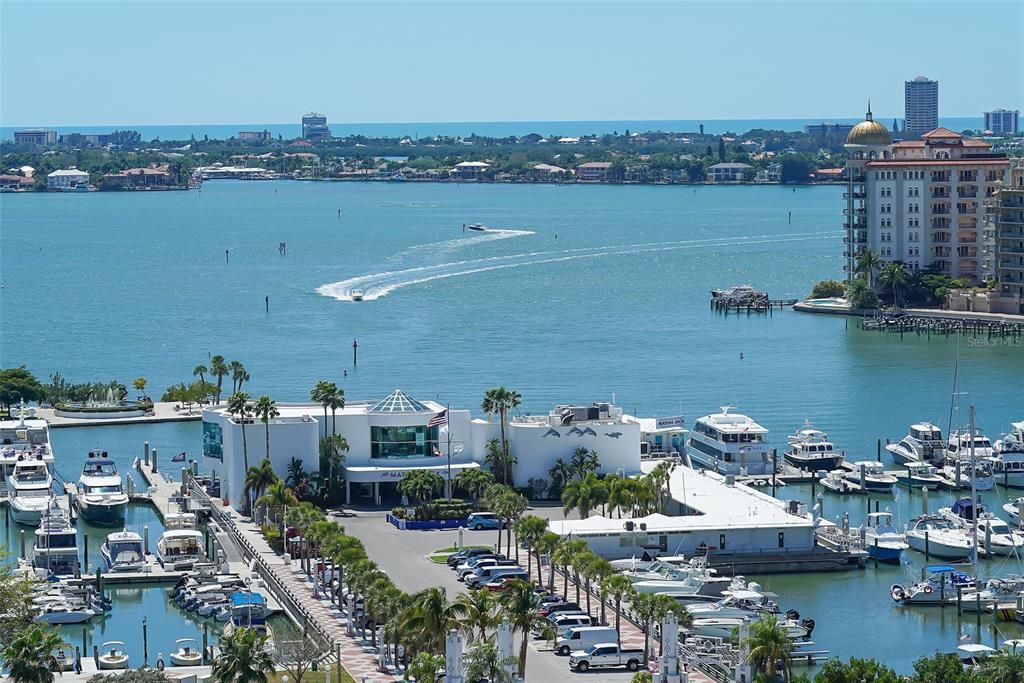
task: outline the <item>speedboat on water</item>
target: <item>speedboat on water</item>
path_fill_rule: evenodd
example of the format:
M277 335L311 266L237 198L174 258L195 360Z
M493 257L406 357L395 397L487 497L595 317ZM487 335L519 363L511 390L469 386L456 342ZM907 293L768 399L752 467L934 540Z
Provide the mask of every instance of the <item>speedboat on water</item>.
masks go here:
M645 552L642 556L624 559L613 560L609 562L614 571L630 571L634 572L647 571L654 567L664 564L676 566L681 566L685 564L689 561L687 557L681 555L671 556L655 556L653 557Z
M1021 519L1020 512L1024 507L1024 497L1019 497L1002 505L1003 511L1009 516L1011 520L1019 524Z
M480 232L487 231L487 226L483 224L479 223L472 223L470 224L464 224L464 229L467 229L471 231L476 231Z
M363 301L365 295L362 289L354 289L350 291L350 296L353 301Z
M49 466L39 454L19 456L6 479L11 516L16 523L28 526L37 526L49 508L52 495L53 481Z
M172 664L176 666L198 666L202 664L203 658L203 653L199 648L196 639L183 638L175 641L176 648L169 655Z
M926 568L928 575L922 581L905 586L898 584L893 584L890 588L890 595L893 600L901 604L910 604L941 605L956 599L958 590L975 589L976 583L974 578L959 570L949 565L933 565Z
M1010 603L1016 604L1017 598L1024 589L1024 577L1017 575L1000 578L992 578L985 582L984 587L968 591L962 593L961 609L968 612L985 611L996 605Z
M125 643L121 641L108 641L103 644L97 659L98 663L98 668L102 670L117 670L126 669L128 666L129 655L125 652Z
M922 422L911 425L908 435L898 442L888 444L884 447L892 455L893 461L897 464L905 465L912 462L929 462L933 464L941 464L945 458L944 450L945 446L940 428L929 422Z
M886 562L898 562L904 550L909 547L903 534L897 531L893 525L893 514L888 511L869 513L866 526L864 530L865 548L871 558Z
M106 570L110 572L120 572L141 571L146 565L146 561L143 540L136 532L126 531L110 533L106 538L100 550Z
M949 485L948 480L940 474L937 467L927 462L907 462L904 466L905 470L895 475L899 483L914 489L919 490L923 487L933 490L938 488L942 485Z
M928 556L953 560L965 559L971 555L974 547L971 537L949 519L941 515L923 515L912 519L905 534L906 543L913 549L923 553L927 552Z
M121 479L115 463L109 459L107 451L97 449L89 452L78 485L78 493L76 498L80 515L83 520L93 525L110 526L123 526L129 499L123 488Z
M964 460L954 460L942 469L942 474L958 488L969 489L973 486L978 491L987 491L992 489L995 484L991 464L977 460L975 464L973 478L971 474L970 462Z
M881 463L874 461L858 461L852 463L853 471L847 473L845 477L848 482L855 484L863 491L887 492L891 490L894 485L898 483L896 477L886 473Z
M835 450L826 433L815 429L807 422L804 427L795 434L788 437L789 447L784 454L785 461L802 470L816 472L823 470L828 471L838 468L844 459L844 452Z

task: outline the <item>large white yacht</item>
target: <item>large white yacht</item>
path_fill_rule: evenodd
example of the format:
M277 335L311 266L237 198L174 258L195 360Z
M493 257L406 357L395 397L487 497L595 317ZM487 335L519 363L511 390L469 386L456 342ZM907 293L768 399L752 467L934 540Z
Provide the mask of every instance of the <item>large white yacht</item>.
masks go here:
M54 457L50 442L48 425L45 420L33 417L34 409L22 407L12 409L13 418L0 420L0 466L3 480L10 476L18 459L23 456L41 457L43 462L52 468Z
M1002 438L996 441L993 448L994 454L991 459L994 477L996 482L1012 488L1024 488L1024 422L1011 423L1012 430Z
M165 517L165 530L157 542L157 550L161 565L170 570L192 570L195 565L206 561L205 546L205 537L197 528L197 521L195 513L185 512L167 513Z
M55 499L51 499L51 503L35 532L32 553L32 566L38 569L45 569L50 573L56 575L65 575L74 574L79 558L77 540L77 528L71 523L68 513L59 507Z
M887 444L886 449L891 454L895 463L903 465L913 462L927 462L938 465L943 464L945 457L945 445L940 428L929 422L922 422L911 425L908 435L896 443Z
M11 517L19 524L36 527L49 507L52 494L53 479L48 466L41 455L20 455L16 461L6 481Z
M785 460L795 467L807 471L816 472L821 470L830 471L838 468L844 459L844 451L836 450L825 432L813 429L810 423L805 423L804 428L788 438L790 446L784 454Z
M732 406L723 406L721 413L709 415L697 419L690 434L688 454L694 466L710 469L723 474L738 474L761 475L772 473L774 465L770 456L766 436L769 431L745 415L730 412Z
M947 461L958 459L966 462L972 455L972 441L969 428L954 430L949 436L946 447L946 455ZM990 440L976 428L973 437L973 456L978 460L991 458L994 454L994 450Z
M89 453L79 480L77 500L80 517L89 524L108 526L123 526L129 499L122 486L122 481L115 464L104 450L94 450Z
M101 555L107 572L132 571L141 571L147 564L144 548L144 539L136 533L126 530L109 534L101 548Z

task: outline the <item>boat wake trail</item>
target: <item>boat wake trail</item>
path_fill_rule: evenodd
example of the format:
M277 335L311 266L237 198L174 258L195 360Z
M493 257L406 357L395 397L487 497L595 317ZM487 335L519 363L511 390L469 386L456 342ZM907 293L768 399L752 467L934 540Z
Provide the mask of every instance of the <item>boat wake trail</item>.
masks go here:
M581 259L677 250L722 247L739 247L749 245L834 239L834 231L827 232L776 234L741 237L731 237L607 246L550 251L538 251L474 259L368 274L321 286L316 290L319 294L342 301L353 301L351 294L352 290L362 290L364 301L376 300L401 288L433 281L491 271L571 261ZM470 241L477 236L462 238ZM464 244L463 240L450 240Z
M410 256L438 255L448 253L462 248L490 242L537 234L530 230L490 228L483 232L471 232L460 238L416 245L408 248L388 258L389 261L400 260Z

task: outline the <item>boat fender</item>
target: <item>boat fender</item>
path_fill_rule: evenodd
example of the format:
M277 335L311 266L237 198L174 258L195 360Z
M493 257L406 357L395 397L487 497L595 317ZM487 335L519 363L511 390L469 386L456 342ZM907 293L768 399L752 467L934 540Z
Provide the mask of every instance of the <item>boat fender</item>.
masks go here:
M810 637L815 627L815 621L811 618L806 618L800 623L805 627L807 631L806 637Z
M899 601L904 598L905 594L904 588L898 584L892 585L890 590L892 598L896 601Z
M924 590L925 593L931 593L934 591L933 590L932 586L928 585L926 585L923 590Z
M786 617L791 620L796 621L800 619L800 615L798 611L794 609L791 609L786 612Z

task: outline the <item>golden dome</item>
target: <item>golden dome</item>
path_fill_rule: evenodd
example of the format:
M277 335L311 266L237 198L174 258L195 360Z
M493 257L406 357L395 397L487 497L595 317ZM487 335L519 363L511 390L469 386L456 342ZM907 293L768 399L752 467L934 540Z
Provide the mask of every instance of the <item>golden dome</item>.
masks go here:
M874 121L871 112L869 102L865 120L855 125L850 131L847 138L846 144L857 145L892 145L892 139L888 129L881 123Z

